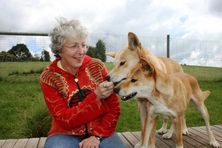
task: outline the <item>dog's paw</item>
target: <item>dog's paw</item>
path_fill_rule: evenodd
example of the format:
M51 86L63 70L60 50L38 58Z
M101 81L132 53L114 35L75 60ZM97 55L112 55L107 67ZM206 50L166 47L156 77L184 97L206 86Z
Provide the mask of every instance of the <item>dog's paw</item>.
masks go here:
M188 128L184 128L183 131L183 135L189 135L189 133Z
M161 128L158 130L157 131L158 134L164 134L168 132L168 129L161 127L163 128Z
M220 144L215 140L214 140L210 142L210 145L215 148L220 148Z
M164 139L168 139L172 138L173 133L170 129L168 132L162 135L162 136Z

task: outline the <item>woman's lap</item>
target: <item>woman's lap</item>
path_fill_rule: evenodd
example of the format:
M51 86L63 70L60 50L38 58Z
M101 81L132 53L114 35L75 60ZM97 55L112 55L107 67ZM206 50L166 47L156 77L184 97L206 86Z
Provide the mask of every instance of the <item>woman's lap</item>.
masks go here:
M81 140L78 136L62 135L55 135L47 138L46 142L44 147L47 148L79 148L79 143ZM112 136L105 138L102 139L100 144L100 148L123 148L125 147L120 139L116 133L115 132Z

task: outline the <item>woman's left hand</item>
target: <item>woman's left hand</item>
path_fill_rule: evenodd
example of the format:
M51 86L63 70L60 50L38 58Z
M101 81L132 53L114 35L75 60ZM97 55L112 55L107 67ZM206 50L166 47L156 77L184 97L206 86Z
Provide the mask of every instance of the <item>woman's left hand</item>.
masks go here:
M79 147L82 148L99 148L100 141L94 136L90 136L90 137L83 140L79 143Z

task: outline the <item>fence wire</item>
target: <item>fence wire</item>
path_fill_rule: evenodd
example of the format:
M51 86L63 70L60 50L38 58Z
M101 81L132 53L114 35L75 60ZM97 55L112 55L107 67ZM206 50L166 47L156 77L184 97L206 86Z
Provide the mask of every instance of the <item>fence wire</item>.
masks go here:
M198 40L170 38L170 58L175 60L181 64L192 65L209 66L218 67L222 67L222 41ZM34 57L35 56L40 56L42 51L46 50L50 52L51 59L55 59L53 55L50 48L50 39L46 33L14 33L8 34L10 33L6 33L0 32L0 51L8 51L14 46L21 43L26 45ZM112 33L96 34L90 34L88 39L89 45L95 47L98 40L103 40L106 46L106 52L113 51L117 51L128 46L128 40L127 34L116 34ZM139 39L144 47L147 48L157 56L165 56L166 58L167 52L167 45L166 36L160 37L150 36L138 35ZM106 59L112 61L111 57Z

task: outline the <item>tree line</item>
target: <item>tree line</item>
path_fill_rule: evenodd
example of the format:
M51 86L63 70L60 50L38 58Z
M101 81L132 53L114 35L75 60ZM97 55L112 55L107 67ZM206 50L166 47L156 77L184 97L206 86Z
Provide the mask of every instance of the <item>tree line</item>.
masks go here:
M41 56L35 55L33 56L30 51L27 47L26 45L21 43L22 44L18 44L14 46L10 49L7 51L1 51L0 54L0 62L12 62L29 61L50 61L50 55L48 51L44 50L41 52Z
M33 56L30 51L25 44L17 44L7 51L1 51L0 54L0 62L11 62L28 61L50 61L51 57L50 58L50 54L47 50L43 49L39 58L39 55L35 55ZM87 52L87 56L88 55L94 58L97 58L103 61L104 63L106 60L106 54L105 56L106 48L105 44L102 40L98 40L97 44L96 42L96 47L89 46L89 48Z

